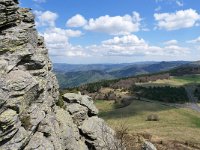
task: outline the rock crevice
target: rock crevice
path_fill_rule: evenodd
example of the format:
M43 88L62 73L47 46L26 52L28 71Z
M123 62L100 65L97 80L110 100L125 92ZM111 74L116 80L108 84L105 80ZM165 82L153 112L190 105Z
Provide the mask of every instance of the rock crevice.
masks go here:
M44 43L44 39L38 35L34 22L34 15L26 8L19 8L17 0L0 0L0 149L7 150L35 150L87 150L92 148L97 150L108 149L114 149L115 138L114 137L114 131L106 125L104 121L97 117L98 111L94 105L90 97L79 94L68 93L63 96L65 109L56 106L59 96L57 79L52 72L52 66L48 56L48 51Z

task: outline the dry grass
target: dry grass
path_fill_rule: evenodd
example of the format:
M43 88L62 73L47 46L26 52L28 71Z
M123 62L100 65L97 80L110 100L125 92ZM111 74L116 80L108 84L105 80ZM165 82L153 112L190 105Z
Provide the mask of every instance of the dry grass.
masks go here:
M95 100L95 104L98 108L100 112L105 112L112 111L114 108L114 101L109 101L99 100Z
M113 92L115 90L111 88L101 88L99 92L102 93L107 94L105 93Z
M110 92L114 92L117 96L124 96L129 94L129 92L127 91L122 91L122 89L118 89L108 88L101 88L99 92L100 93L106 94Z
M96 105L100 110L100 116L106 120L112 127L116 127L120 122L126 122L129 128L132 133L148 133L154 136L157 136L169 140L176 140L186 142L186 141L200 143L200 113L194 111L186 108L176 108L168 106L162 105L161 103L155 102L156 103L144 102L135 100L132 104L124 108L118 109L114 109L113 105L114 105L112 101L96 101ZM152 113L158 115L160 119L159 121L153 122L146 121L147 116Z

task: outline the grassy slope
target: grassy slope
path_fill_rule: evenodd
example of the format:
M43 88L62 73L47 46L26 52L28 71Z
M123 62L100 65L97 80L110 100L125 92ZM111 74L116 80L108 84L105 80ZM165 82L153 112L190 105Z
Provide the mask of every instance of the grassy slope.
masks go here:
M95 102L100 111L100 116L106 120L113 128L122 122L126 122L130 129L130 131L135 133L142 132L146 132L156 136L171 140L177 140L185 142L187 141L200 143L200 113L197 112L190 109L184 108L178 108L162 105L162 103L156 102L153 103L135 100L132 104L124 108L118 109L114 109L114 101L99 101L101 100ZM160 80L150 83L141 84L147 86L153 85L158 86L164 86L168 85L173 86L183 86L189 84L200 83L200 75L190 75L186 76L178 77L173 77L168 80ZM151 114L156 114L160 117L160 121L156 122L150 122L146 121L147 116Z
M188 141L200 143L200 117L199 113L189 109L183 108L178 109L173 107L161 105L162 104L158 102L152 103L139 101L135 100L132 104L124 108L118 109L113 109L113 102L109 101L96 101L96 105L100 111L100 116L103 118L113 127L122 122L126 122L130 129L130 131L135 133L142 132L147 132L153 135L168 139L183 141ZM145 120L149 114L156 114L160 116L160 121L156 122L150 122Z
M170 86L183 86L189 84L200 84L200 75L189 75L187 76L183 76L171 77L168 81L167 79L163 80L158 80L153 82L147 83L139 83L136 85L149 86L167 86L165 85Z
M200 75L187 75L189 76L185 76L173 77L174 81L176 81L182 83L188 84L193 83L198 83L199 85L200 81Z

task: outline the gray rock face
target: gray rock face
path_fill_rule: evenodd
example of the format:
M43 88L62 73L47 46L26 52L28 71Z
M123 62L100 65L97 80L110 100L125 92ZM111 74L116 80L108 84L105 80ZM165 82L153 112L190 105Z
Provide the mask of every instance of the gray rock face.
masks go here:
M155 146L151 143L147 141L145 141L143 146L142 149L145 150L157 150Z
M79 92L79 94L71 93L68 93L64 94L63 98L69 105L72 104L76 103L81 105L82 106L86 107L88 108L88 112L92 115L96 115L98 114L98 110L97 109L94 105L92 100L89 96L85 95L81 95Z
M59 96L57 79L53 73L51 63L48 57L48 52L45 46L43 38L39 36L35 28L34 17L28 8L18 8L18 0L0 0L0 149L5 150L19 150L23 149L28 150L78 150L99 149L117 149L111 144L115 142L114 131L107 126L103 120L98 118L97 115L98 111L94 105L90 97L79 94L68 93L63 96L65 109L56 106ZM109 141L105 143L104 135L102 137L102 126L106 131L106 140Z
M96 117L92 117L84 121L80 129L81 130L83 134L87 135L88 139L86 139L86 140L90 146L91 145L96 148L94 149L100 150L104 149L107 150L108 148L112 149L116 149L117 147L116 142L113 136L114 135L114 131L106 125L104 121L101 119L95 116Z

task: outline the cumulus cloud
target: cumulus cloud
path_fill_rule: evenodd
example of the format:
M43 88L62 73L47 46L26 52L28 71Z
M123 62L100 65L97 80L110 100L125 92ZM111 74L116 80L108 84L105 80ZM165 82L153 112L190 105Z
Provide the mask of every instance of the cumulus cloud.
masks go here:
M96 54L100 53L101 55L106 56L171 56L179 54L179 55L183 55L189 53L189 49L187 48L181 47L177 45L168 45L164 47L162 47L150 45L144 39L140 38L139 38L135 35L127 35L119 37L118 36L108 40L104 41L99 45L93 45L87 48L93 51Z
M141 19L138 13L134 12L132 16L128 15L111 17L109 16L104 16L94 19L90 20L82 25L85 30L108 33L116 36L112 38L104 41L96 45L90 45L86 46L74 45L70 43L70 38L79 37L83 35L82 31L77 30L65 29L57 27L55 22L58 17L56 13L48 11L43 12L39 11L35 11L39 27L44 25L46 28L41 34L44 36L46 44L49 50L49 54L54 57L57 56L62 57L88 57L92 56L95 57L104 56L108 57L113 56L119 56L119 57L123 56L127 57L136 56L156 56L154 57L161 56L172 56L176 55L181 56L188 53L190 49L181 47L177 45L177 41L173 40L167 42L169 43L163 47L148 44L148 42L143 39L136 36L137 35L130 34L140 29L140 23ZM70 24L75 27L81 26L80 20L79 24Z
M157 28L161 29L170 30L175 30L183 28L187 28L192 27L196 25L200 19L200 15L196 12L197 11L192 9L189 9L185 10L181 10L174 13L156 13L155 12L154 17L157 22Z
M182 47L173 44L176 43L172 40L170 45L170 41L166 46L162 47L147 44L149 43L144 40L145 39L140 38L135 35L131 35L117 36L107 40L103 41L98 45L91 45L83 47L84 46L77 45L73 45L69 43L69 38L72 37L76 37L81 36L81 31L66 30L58 28L54 28L47 30L43 35L44 37L51 56L58 56L79 57L87 57L94 56L92 57L98 56L96 57L103 56L123 56L127 57L138 56L164 56L170 56L179 55L183 56L185 54L189 53L189 49L184 47Z
M166 41L162 44L169 45L174 45L178 44L178 41L176 40L168 40L170 41Z
M120 45L123 44L121 45L128 44L134 44L135 46L138 45L136 46L141 45L142 45L146 42L142 39L139 39L137 36L133 35L126 35L128 36L116 37L115 37L112 39L107 40L102 42L103 44L110 45L116 44Z
M78 14L74 16L67 21L66 25L69 27L80 27L84 26L87 22L87 21L82 15Z
M140 14L134 11L132 15L116 16L110 16L108 15L102 16L98 18L93 18L89 19L88 23L84 27L85 30L93 31L96 32L100 32L109 34L114 35L119 35L130 34L130 33L139 31L140 27L140 20L141 22Z
M139 13L137 12L133 12L131 16L127 14L123 16L108 16L110 15L101 16L97 18L91 18L88 20L85 19L82 15L78 14L72 17L67 21L66 26L69 27L84 27L82 28L88 31L106 33L112 35L127 35L140 30L141 26L141 20L142 20Z
M72 57L78 57L76 56L83 57L87 57L91 56L87 53L86 53L82 50L76 50L74 51L67 51L66 54L67 56Z
M55 22L58 17L59 16L55 13L50 11L41 12L43 11L34 11L33 13L35 14L37 18L36 21L36 25L39 26L53 26L51 27L55 26Z
M55 27L54 28L50 28L45 31L44 34L43 34L47 42L52 43L65 43L63 42L68 41L68 38L71 37L78 37L82 35L81 31L77 30L63 29Z
M200 43L200 36L195 39L188 41L186 42L189 43L196 44Z
M56 28L56 23L55 23L58 17L59 16L55 13L50 11L41 12L43 11L34 11L34 13L36 16L36 20L37 20L36 24L38 28L44 26L47 28L41 33L40 34L45 38L45 42L49 50L49 54L52 56L89 56L88 54L84 53L83 48L80 46L76 46L72 45L69 41L69 39L74 37L78 37L82 36L82 32L78 30L65 29L57 27Z
M55 27L51 28L49 28L43 33L41 34L44 36L46 44L49 50L50 55L53 56L89 56L85 53L84 53L82 48L80 47L82 46L75 46L71 44L70 45L69 38L74 37L80 37L82 34L82 32L78 30L64 29L59 28Z

